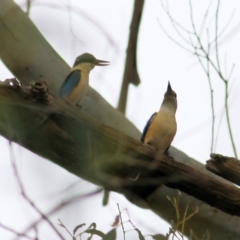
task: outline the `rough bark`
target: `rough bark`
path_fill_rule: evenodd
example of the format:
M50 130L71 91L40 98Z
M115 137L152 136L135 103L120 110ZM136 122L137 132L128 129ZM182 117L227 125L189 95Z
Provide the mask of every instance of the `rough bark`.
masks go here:
M229 157L223 156L219 154L211 154L211 159L207 161L206 168L207 169L212 172L234 183L238 185L240 185L240 162L238 159Z
M1 126L8 125L1 128L0 134L22 145L32 151L50 160L64 168L70 172L80 177L112 190L119 192L134 194L144 199L150 194L159 186L163 184L169 187L178 189L227 213L233 215L240 216L240 191L236 186L231 186L186 165L172 159L164 155L160 156L155 156L153 150L148 146L102 123L80 111L75 112L77 107L69 105L60 100L56 101L53 97L46 95L38 85L33 85L29 94L16 84L14 87L3 86L0 90L0 100L4 103L2 109L0 110ZM51 113L50 117L39 130L38 126L43 111ZM133 169L141 173L136 181L127 179ZM48 99L52 99L49 105L44 104ZM30 101L38 102L36 103L31 104ZM39 97L37 92L40 88ZM41 108L37 105L41 103ZM109 178L113 178L112 182Z
M0 43L0 56L2 60L14 75L28 86L30 81L44 79L54 94L57 92L64 78L69 71L69 67L50 46L29 19L13 1L9 0L2 0L0 3L0 30L1 34ZM186 234L189 235L191 228L200 237L208 229L211 235L211 239L239 239L240 235L240 225L239 218L228 215L184 193L178 206L181 209L185 209L187 202L191 201L189 212L193 212L198 205L200 211L190 220L186 226ZM94 118L105 124L110 126L134 138L139 138L140 133L133 124L111 106L96 92L90 88L87 95L82 103L83 107L82 111L89 114ZM128 198L135 204L150 209L169 222L175 217L175 210L165 196L172 198L178 196L177 191L163 186L147 198L145 202L140 201L132 197ZM11 117L2 117L0 129L3 135L11 134L11 139L16 138L23 135L26 130L24 127L31 128L34 121L39 122L50 112L43 112L32 119L28 119L25 110L20 107L15 111L20 111L21 119L17 121ZM173 148L170 148L170 155L179 161L211 176L215 176L207 171L202 164L189 157L185 154ZM26 136L24 144L22 136L20 145L29 145L34 152L40 142L37 138L33 140ZM66 157L61 166L63 167L71 164ZM9 129L9 119L12 121L11 125L21 126L16 131L16 127ZM38 154L43 155L55 149L42 149L43 152ZM60 131L67 141L71 141L64 131ZM58 137L59 129L55 134L54 129L52 134ZM14 112L7 109L10 115L14 115ZM61 158L61 154L56 154L55 158ZM83 168L79 162L79 172ZM43 134L44 129L41 129L39 134ZM75 110L73 116L73 121L77 111ZM71 156L71 152L63 154ZM48 138L43 140L50 142ZM50 120L48 124L53 124ZM26 127L25 120L28 124ZM33 131L37 129L33 128Z
M1 35L0 40L0 56L2 61L6 65L16 78L20 79L25 85L30 85L30 81L45 81L52 93L56 95L62 83L69 72L70 68L66 63L50 45L41 34L23 11L11 0L0 0L0 31ZM83 111L91 115L98 120L118 129L123 132L136 138L139 138L140 134L136 127L129 121L121 113L117 111L93 89L90 87L81 104ZM96 106L96 101L99 104Z

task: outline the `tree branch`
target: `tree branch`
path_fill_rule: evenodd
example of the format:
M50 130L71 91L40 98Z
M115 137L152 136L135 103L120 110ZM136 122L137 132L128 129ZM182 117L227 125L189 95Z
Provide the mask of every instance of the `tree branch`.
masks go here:
M140 80L137 68L137 44L139 28L144 4L144 0L135 0L134 5L134 9L130 28L130 32L129 37L127 50L126 57L124 74L122 83L120 96L118 106L118 110L125 114L126 108L127 99L128 91L129 84L131 83L137 86L140 82Z
M27 85L33 80L41 80L40 72L46 81L52 92L56 93L65 77L68 73L69 67L50 46L22 10L12 0L1 0L0 7L0 28L1 32L0 45L0 56L2 60L9 69L20 80ZM73 140L52 121L48 121L45 127L36 133L36 126L51 112L55 111L63 113L65 108L53 109L50 107L44 107L40 104L33 107L39 106L39 110L38 114L29 116L29 110L18 101L17 93L0 101L3 105L5 100L15 108L0 107L2 112L5 108L6 112L0 118L1 122L0 130L5 137L7 134L13 139L18 140L20 145L25 146L34 152L42 156L52 155L52 159L57 163L58 159L63 158L62 167L67 166L72 169L70 158L74 159L78 146L70 148L68 156L61 147L65 144L60 143L58 146L52 146L53 142L60 136L66 142ZM187 203L190 201L189 212L194 212L196 207L199 206L199 211L185 227L185 233L189 236L193 228L195 235L201 236L208 229L211 234L211 239L239 239L240 233L239 218L224 213L186 194L182 194L181 200L179 203L179 209L185 209ZM139 139L140 133L133 124L103 99L97 92L90 88L82 103L83 108L81 112L89 114L95 119L120 131L132 137ZM145 202L135 198L128 196L128 199L138 206L150 209L170 223L176 212L166 197L173 198L178 195L177 191L163 186L147 198ZM170 147L170 155L179 161L184 163L210 176L215 176L205 169L203 165L175 148ZM75 107L71 115L71 124L79 115ZM82 163L81 161L76 163L79 169L74 171L82 172ZM47 125L52 131L46 138ZM0 97L6 97L6 92L2 91ZM15 119L16 114L21 115L21 119ZM59 148L59 154L54 154L55 149ZM64 113L61 121L64 126ZM46 142L46 148L42 147L43 142ZM80 154L89 154L87 151ZM32 138L37 134L38 138ZM25 67L30 65L30 69ZM72 124L67 127L72 128ZM9 128L9 126L14 126L14 128ZM81 143L85 144L86 140ZM29 134L25 134L31 130Z
M223 156L219 154L211 154L211 159L207 161L206 168L207 169L212 172L234 183L238 185L240 185L240 162L238 159L229 157Z
M70 71L70 67L66 63L51 46L45 39L28 17L13 0L0 0L0 29L1 33L0 44L0 57L3 62L9 69L13 73L16 78L20 79L23 84L30 85L30 81L45 81L50 91L55 95L57 94L63 81ZM90 86L86 95L81 102L82 110L102 122L108 125L118 129L126 134L136 138L140 138L140 133L136 127L114 108L98 93L93 89Z
M74 174L80 177L111 190L124 193L128 196L134 194L145 200L148 196L156 190L160 185L164 184L169 187L178 189L203 201L229 214L233 215L240 216L240 190L234 186L222 182L180 162L174 160L166 156L156 156L154 151L149 146L99 122L81 111L76 111L77 107L68 104L59 99L56 101L53 96L49 96L51 103L47 106L43 105L40 97L36 98L36 91L34 84L32 88L22 88L16 84L12 87L7 80L0 89L0 99L2 106L0 109L0 133L9 139L50 160ZM51 118L44 124L40 130L36 130L41 119L42 112L47 112L51 113ZM132 170L141 172L139 179L135 181L127 179ZM36 100L40 102L41 106L36 103L28 103ZM39 89L39 83L36 88Z

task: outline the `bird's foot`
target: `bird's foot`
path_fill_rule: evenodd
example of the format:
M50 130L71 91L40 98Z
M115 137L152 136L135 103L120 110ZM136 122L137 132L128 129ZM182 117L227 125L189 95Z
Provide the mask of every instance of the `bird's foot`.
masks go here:
M170 158L173 159L175 159L173 157L169 155L169 150L168 152L169 148L164 152L164 156L165 155Z
M165 157L166 155L168 158L175 159L171 156L169 156L168 152L160 153L157 152L155 155L155 158L159 158L160 159Z

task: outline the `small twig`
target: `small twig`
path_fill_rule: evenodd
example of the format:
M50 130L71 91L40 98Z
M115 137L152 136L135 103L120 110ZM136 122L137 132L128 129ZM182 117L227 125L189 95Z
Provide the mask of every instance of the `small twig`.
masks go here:
M205 13L204 17L203 17L199 32L199 33L200 38L202 33L207 20L208 15L210 7L212 3L213 2L210 2Z
M218 138L220 131L220 127L223 119L225 107L225 103L222 109L220 120L218 126L216 135L216 139L215 143L214 150L213 152L217 151L216 150ZM231 91L233 86L233 83L235 79L234 78L231 86L230 86L228 94L230 94Z
M29 236L25 233L21 232L21 233L16 231L16 230L13 229L1 223L0 222L0 227L8 231L13 233L14 234L19 237L25 237L27 239L31 240L35 240L38 238L33 238Z
M32 206L35 211L39 213L42 218L48 222L48 223L59 237L64 240L63 236L61 234L55 227L52 222L48 219L48 217L37 208L33 201L31 201L29 197L27 195L24 188L18 172L15 162L14 154L13 153L11 141L9 141L10 153L10 157L12 165L16 179L20 188L21 194L26 201Z
M167 9L165 7L162 2L163 1L160 1L163 9L169 18L172 25L172 26L176 32L183 41L189 45L191 45L190 43L182 34L178 29L178 28L182 30L184 32L190 35L195 33L191 32L183 27L176 21L175 20L171 15L169 11L169 10L168 6Z
M196 207L196 210L188 215L188 211L190 203L189 201L188 201L184 211L183 216L181 216L179 206L179 204L181 193L179 190L178 196L173 198L173 200L167 196L167 198L172 204L175 210L176 214L176 224L174 223L175 226L171 228L172 230L171 232L172 236L172 240L174 236L175 237L179 239L177 235L175 234L177 233L182 237L180 238L184 239L184 232L185 226L187 221L191 218L197 213L198 213L198 207ZM179 230L180 228L181 225L181 230Z
M235 9L234 9L228 21L225 26L219 34L217 38L219 39L225 31L231 22L235 13ZM211 43L211 44L215 42L215 38Z
M117 203L119 214L121 225L124 237L124 240L126 239L125 230L123 224L121 213L120 208L118 203Z
M226 112L227 124L229 133L232 146L235 157L236 158L238 158L236 149L233 137L233 135L231 127L229 112L228 103L228 80L225 84L225 108Z
M183 238L184 233L184 229L186 221L187 221L187 217L189 205L190 201L188 201L186 205L186 207L184 212L183 219L181 223L182 223L181 234ZM180 222L179 223L180 225Z
M235 156L237 159L237 154L232 132L230 121L228 106L228 80L224 78L224 77L221 71L219 58L218 47L218 17L220 4L220 0L218 0L217 11L216 9L215 28L215 47L216 53L217 67L210 58L209 56L209 52L206 51L203 46L200 38L197 34L193 18L193 12L192 7L191 0L189 0L190 9L190 13L191 21L194 32L199 44L201 49L205 55L207 60L215 70L219 76L222 81L224 82L225 86L225 108L226 112L227 124L231 142Z
M125 234L128 232L133 231L138 231L136 232L140 235L142 235L141 231L135 226L131 220L130 215L128 211L128 209L123 209L121 212L120 209L119 204L117 204L119 213L118 217L119 215L119 217L123 232L124 236L124 240L125 240L126 236ZM127 221L123 221L122 219L122 215L123 211L126 211L128 218L128 220ZM133 229L125 230L124 226L122 225L126 223L130 223Z
M233 64L228 77L228 79L229 81L231 77L234 69L235 68L235 64Z
M31 2L33 0L26 0L27 7L26 12L26 13L29 17L30 14Z
M198 206L196 206L196 210L187 216L184 220L185 222L192 218L194 215L198 213ZM180 222L181 225L183 222Z
M128 220L130 224L131 224L135 231L136 228L137 229L136 227L131 220L130 215L128 211L128 209L125 209L126 212L128 216Z
M195 33L188 30L185 28L174 19L170 14L168 5L167 5L167 8L165 8L164 4L162 2L162 0L160 2L163 9L168 16L172 22L185 32L189 34L193 34ZM168 3L168 1L166 1L166 4L168 4Z
M193 12L191 0L189 0L190 10L190 16L191 22L194 32L194 34L198 42L200 50L202 51L204 55L202 57L206 58L211 64L211 65L215 70L219 76L221 80L225 81L225 80L222 75L220 71L219 73L219 70L212 60L207 52L203 46L200 38L197 33L196 28L194 22L193 16Z
M237 159L237 153L233 137L232 129L231 128L229 112L228 105L228 80L224 78L221 72L220 62L219 60L218 43L218 17L220 4L220 0L218 0L218 5L217 3L215 26L215 40L216 56L217 64L220 78L222 79L225 85L225 107L227 122L228 129L230 137L230 139L234 153L234 154ZM231 76L233 69L233 67L230 73L230 77Z
M210 74L210 64L208 60L206 61L207 65L207 77L209 86L211 101L212 120L212 124L211 137L211 144L210 151L212 154L213 150L214 141L215 131L215 116L214 101L214 97L212 84ZM209 32L207 28L207 31L208 47L207 54L210 55L211 46L209 36Z
M62 220L58 219L59 223L59 226L63 227L74 240L74 237L71 233L61 221Z
M225 51L224 58L224 72L225 74L223 75L227 76L227 54Z
M215 24L215 45L216 55L217 65L219 72L221 72L221 68L219 58L218 43L218 19L220 4L220 0L218 0L217 9L216 8Z
M33 228L35 232L35 239L33 240L38 240L39 238L38 234L39 236L38 228L36 227Z
M194 52L193 52L189 49L185 47L179 43L172 37L168 34L168 33L164 28L158 18L157 20L158 22L160 27L164 33L165 33L168 38L181 48L187 51L187 52L191 52L189 53L194 54Z
M63 202L58 205L53 207L53 208L45 215L50 216L58 211L64 207L69 205L75 202L79 202L79 200L93 196L94 196L99 193L102 192L102 189L99 189L93 192L90 192L90 193L78 196L76 196L64 202ZM29 225L29 226L25 228L23 232L27 233L29 231L34 228L38 225L43 221L43 218L41 217L34 222Z
M83 41L78 38L74 32L72 24L72 12L71 3L69 0L68 3L66 7L67 8L68 18L69 28L71 35L73 39L74 40L81 45L85 44L84 43Z
M74 5L71 9L72 13L76 14L79 17L81 17L87 21L92 25L97 28L100 32L106 39L111 47L117 52L119 51L118 46L114 39L112 37L110 33L100 24L98 20L95 19L80 9L78 6ZM33 5L40 6L46 6L47 8L51 8L55 10L57 9L57 10L61 9L65 10L66 9L62 6L58 4L52 3L49 1L45 3L45 2L38 1L33 3L35 4Z
M179 195L181 194L178 194L177 200L174 196L174 206L176 213L177 222L181 221L180 220L179 205L178 207L179 199Z
M177 235L176 233L178 232L174 230L172 234L174 234L172 236L172 240L174 240L174 236L175 237L179 240L181 240ZM182 240L183 240L183 239L182 238Z

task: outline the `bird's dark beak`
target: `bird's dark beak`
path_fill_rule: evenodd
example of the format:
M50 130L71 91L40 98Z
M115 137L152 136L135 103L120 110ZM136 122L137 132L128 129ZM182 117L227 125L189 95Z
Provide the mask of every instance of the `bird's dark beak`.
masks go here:
M172 90L169 80L168 83L167 92L172 91Z
M100 60L96 59L95 65L98 66L106 66L110 64L110 62L102 60Z

